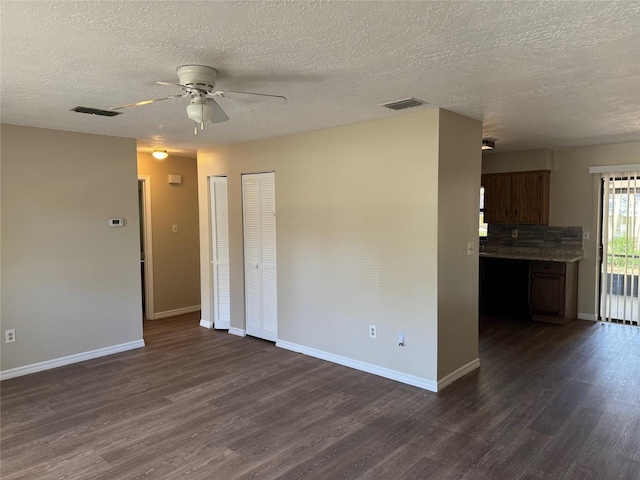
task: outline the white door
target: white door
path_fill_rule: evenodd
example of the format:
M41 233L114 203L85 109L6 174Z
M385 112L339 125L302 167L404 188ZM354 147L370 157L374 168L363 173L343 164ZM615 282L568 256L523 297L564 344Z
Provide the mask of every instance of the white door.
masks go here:
M275 200L275 173L249 174L242 176L245 272L246 333L250 335L273 341L277 341L277 292L276 269L276 223Z
M211 239L212 287L213 323L215 329L230 329L230 292L229 269L228 222L227 187L227 177L209 177L211 226Z

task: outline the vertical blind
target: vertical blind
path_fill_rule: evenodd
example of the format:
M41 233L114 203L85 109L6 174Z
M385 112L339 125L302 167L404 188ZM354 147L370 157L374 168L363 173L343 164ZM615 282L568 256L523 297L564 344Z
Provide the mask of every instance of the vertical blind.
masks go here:
M607 322L638 324L638 280L640 272L640 179L638 170L629 172L602 173L602 196L602 253L600 319Z

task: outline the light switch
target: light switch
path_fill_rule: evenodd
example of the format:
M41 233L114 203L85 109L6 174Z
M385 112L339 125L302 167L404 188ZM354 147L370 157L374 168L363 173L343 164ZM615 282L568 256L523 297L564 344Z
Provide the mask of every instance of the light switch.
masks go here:
M467 245L467 255L473 255L475 252L475 243L473 242L468 242Z
M172 225L172 233L178 233L178 225Z

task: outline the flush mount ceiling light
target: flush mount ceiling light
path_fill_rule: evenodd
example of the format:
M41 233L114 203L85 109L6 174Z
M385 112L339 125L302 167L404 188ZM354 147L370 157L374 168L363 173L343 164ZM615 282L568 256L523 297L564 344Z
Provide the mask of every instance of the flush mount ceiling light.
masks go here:
M482 151L486 151L491 150L495 148L495 141L493 140L487 139L483 139L482 142Z
M165 150L154 150L152 154L153 157L159 160L163 160L167 158L168 156L168 152Z

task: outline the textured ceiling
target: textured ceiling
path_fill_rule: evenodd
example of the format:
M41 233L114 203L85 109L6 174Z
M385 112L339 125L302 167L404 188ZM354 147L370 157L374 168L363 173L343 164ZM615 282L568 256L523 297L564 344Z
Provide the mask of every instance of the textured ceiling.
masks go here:
M382 103L411 97L484 121L484 137L496 139L499 150L570 146L640 141L640 2L572 1L521 2L281 1L240 2L150 1L4 1L0 1L1 121L5 123L138 138L140 148L161 147L191 155L201 147L253 140L404 114L377 106ZM175 67L186 64L210 65L219 70L218 88L285 95L289 103L218 101L231 120L208 126L196 137L185 111L188 99L170 100L127 110L113 118L83 115L69 111L76 106L103 108L179 93L178 88L156 85L155 80L176 82Z

